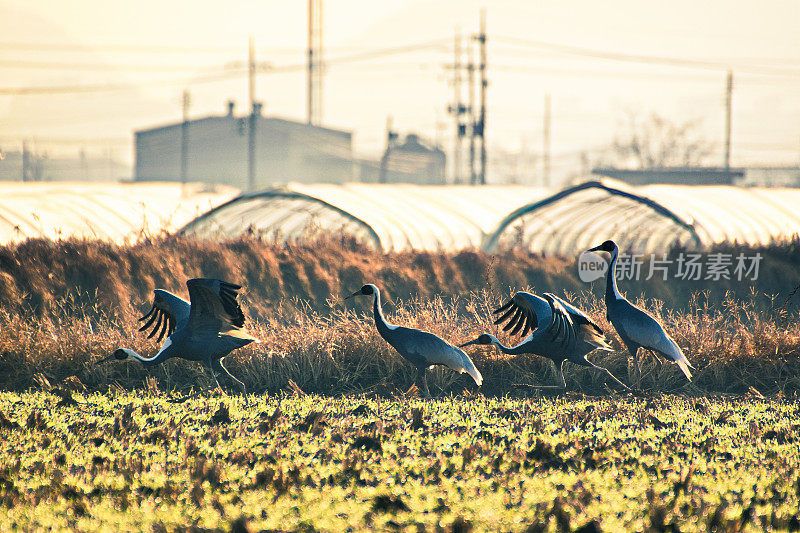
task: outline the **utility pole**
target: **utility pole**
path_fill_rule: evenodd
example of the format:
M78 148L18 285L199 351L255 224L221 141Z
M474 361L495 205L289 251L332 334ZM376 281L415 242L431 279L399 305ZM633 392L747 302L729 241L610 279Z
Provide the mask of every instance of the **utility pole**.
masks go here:
M184 90L182 96L182 113L181 142L181 165L180 169L181 181L185 185L187 181L188 167L188 148L189 140L188 131L189 121L188 114L191 100L189 90Z
M388 116L386 124L386 147L380 162L380 166L378 180L379 183L386 183L387 181L388 164L390 156L390 153L398 136L396 132L393 131L393 121L392 116Z
M307 71L307 123L312 126L321 124L322 108L322 76L323 72L322 53L322 0L308 0L308 22L307 51L308 56Z
M725 133L725 158L724 165L726 170L730 170L731 140L731 128L732 106L733 78L733 73L730 69L727 73L726 94L726 110Z
M454 42L454 57L453 72L454 100L452 105L448 106L448 112L454 116L455 122L455 133L453 150L452 177L453 183L460 183L462 170L462 148L463 138L466 133L466 129L461 116L467 111L461 100L461 70L463 66L461 63L461 36L459 30L456 28Z
M475 84L475 67L472 49L470 48L468 58L469 62L467 67L468 71L469 100L468 107L468 114L470 130L469 161L469 165L470 183L474 185L477 181L476 164L475 160L476 152L476 123Z
M480 160L481 161L479 179L479 184L486 184L486 163L487 159L486 140L486 93L488 85L487 72L487 60L486 47L487 41L485 16L487 12L482 8L480 18L480 33L474 38L478 41L480 49L480 59L479 68L481 77L480 94L480 109L478 123L476 126L481 145Z
M249 98L250 112L248 132L248 189L252 192L256 187L255 179L256 169L256 133L257 121L255 95L255 78L256 68L254 44L254 40L252 35L249 40L248 68L249 82Z
M551 186L551 150L550 141L551 119L551 103L550 94L546 92L544 103L543 141L543 184L546 188Z

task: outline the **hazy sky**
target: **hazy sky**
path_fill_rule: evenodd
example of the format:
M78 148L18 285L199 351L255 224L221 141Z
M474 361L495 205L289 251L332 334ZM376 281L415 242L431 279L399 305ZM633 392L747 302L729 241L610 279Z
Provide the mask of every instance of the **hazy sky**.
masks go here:
M575 171L575 157L582 151L600 150L625 130L626 115L656 112L673 121L699 120L705 137L723 146L725 67L734 70L733 164L798 164L800 160L800 1L684 0L531 1L329 0L324 2L324 46L328 67L324 82L323 118L326 125L352 130L357 151L379 153L388 114L401 132L416 131L449 145L453 125L445 110L454 96L446 64L452 62L453 34L458 26L465 35L477 31L480 9L486 6L489 49L488 140L495 150L541 149L544 94L551 93L553 170L563 176ZM284 71L258 75L257 97L264 101L266 114L301 119L305 117L305 85L306 1L184 1L0 0L0 148L15 149L22 138L36 137L43 146L76 152L82 143L90 149L111 146L117 157L132 159L132 131L181 119L180 100L184 88L192 92L191 116L222 113L227 99L235 99L244 113L248 80L229 69L234 62L245 62L248 36L255 38L258 59ZM366 61L342 61L353 54L409 46L407 53L377 55ZM199 82L200 77L227 72L227 79ZM85 91L86 86L115 86L115 91ZM20 88L47 87L43 92L21 94ZM658 58L690 60L679 64L653 61Z

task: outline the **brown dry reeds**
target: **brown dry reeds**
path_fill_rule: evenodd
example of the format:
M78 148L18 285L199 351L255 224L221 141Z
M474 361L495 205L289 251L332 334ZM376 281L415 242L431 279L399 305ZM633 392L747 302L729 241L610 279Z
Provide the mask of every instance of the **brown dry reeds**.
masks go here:
M91 364L122 345L152 356L158 347L136 331L138 317L150 306L152 289L162 287L186 297L185 280L192 277L216 277L244 284L241 300L249 319L249 330L263 341L234 352L226 361L228 368L255 392L274 392L296 388L312 394L368 393L395 394L408 388L413 379L414 369L377 335L367 303L345 304L341 297L369 281L381 286L386 297L385 312L396 323L426 329L458 344L486 330L511 344L517 341L503 336L491 322L491 311L516 288L563 293L595 318L619 351L589 355L624 381L627 377L627 355L605 316L601 284L595 282L592 293L578 280L572 262L509 250L493 257L478 252L381 254L355 244L326 240L304 245L270 245L250 239L221 243L183 239L168 239L122 247L90 241L32 241L0 249L0 387L15 390L79 381L91 389L148 387L162 390L212 384L208 371L195 363L178 360L148 369L135 362ZM638 287L648 286L648 299L637 301L662 319L697 370L694 384L688 387L675 367L642 353L644 387L659 391L699 393L743 393L753 388L764 394L796 394L800 387L800 328L790 290L800 283L790 267L798 254L796 245L763 249L765 270L781 273L764 283L782 296L770 298L748 286L701 284L693 286L636 283L625 284L630 299L636 300ZM491 348L473 346L469 353L484 376L483 394L511 393L515 383L550 384L556 382L552 363L536 356L508 357ZM589 393L605 392L606 381L600 373L566 363L565 372L569 389ZM476 389L468 377L438 368L429 379L432 391L459 393Z

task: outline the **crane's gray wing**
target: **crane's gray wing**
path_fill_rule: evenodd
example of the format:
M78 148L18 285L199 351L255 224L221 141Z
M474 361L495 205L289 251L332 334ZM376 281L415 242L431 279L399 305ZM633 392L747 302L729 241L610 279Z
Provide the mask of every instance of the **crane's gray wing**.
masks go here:
M497 313L505 313L495 321L496 325L508 320L503 330L508 331L513 335L521 334L524 338L530 330L539 328L550 337L551 341L565 345L575 338L574 324L570 315L564 307L557 301L551 298L545 299L530 293L521 291L514 294L511 300L493 312Z
M460 373L468 373L479 387L482 383L482 376L468 355L459 348L432 333L412 328L400 327L396 329L392 344L402 355L411 361L421 361L427 366L442 365Z
M498 325L504 322L509 321L503 328L504 331L510 331L511 335L521 334L524 338L529 331L537 329L540 322L544 322L545 316L540 316L548 307L541 298L526 292L517 292L511 299L502 306L492 312L498 314L502 313L500 317L496 319L494 323Z
M559 342L565 347L577 339L576 325L572 316L564 305L550 293L544 293L543 296L551 308L552 316L552 322L548 330L554 342Z
M189 291L191 304L187 327L194 329L214 330L219 331L244 327L244 315L240 306L236 299L237 293L241 286L215 279L201 278L187 280L187 287Z
M190 304L185 300L163 289L156 289L154 292L154 298L153 305L149 312L138 320L146 322L138 331L147 331L152 325L153 329L147 337L152 338L158 333L157 342L160 342L165 335L169 336L178 328L184 326L188 320L190 312Z
M650 314L628 302L624 301L621 313L624 319L619 320L621 333L642 347L652 350L675 362L690 381L692 376L690 371L693 367L675 341L665 330L660 322Z
M544 296L556 301L568 312L574 324L585 324L594 329L602 335L603 331L589 316L579 309L577 308L567 301L551 293L544 293Z

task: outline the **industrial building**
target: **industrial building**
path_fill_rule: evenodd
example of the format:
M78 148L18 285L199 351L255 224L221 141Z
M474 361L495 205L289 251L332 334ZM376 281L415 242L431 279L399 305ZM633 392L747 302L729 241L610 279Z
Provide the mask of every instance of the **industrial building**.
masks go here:
M415 134L408 134L403 142L399 142L398 137L395 133L388 141L388 145L380 161L362 160L358 162L359 172L359 181L369 183L407 183L437 185L446 185L446 155L440 148L425 141Z
M307 183L318 182L342 183L355 180L355 172L352 153L352 136L350 132L321 127L285 119L262 116L258 104L253 115L235 116L233 103L229 101L227 114L206 117L135 132L135 165L134 178L137 182L158 180L221 183L243 189L259 189L291 181ZM250 177L250 126L254 125L252 173L252 184Z

